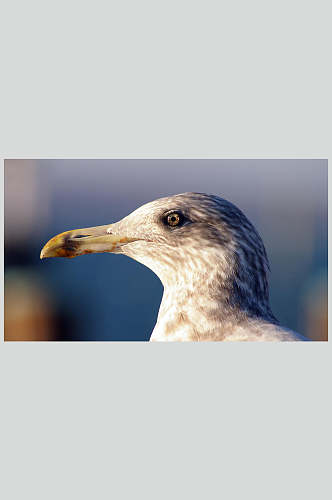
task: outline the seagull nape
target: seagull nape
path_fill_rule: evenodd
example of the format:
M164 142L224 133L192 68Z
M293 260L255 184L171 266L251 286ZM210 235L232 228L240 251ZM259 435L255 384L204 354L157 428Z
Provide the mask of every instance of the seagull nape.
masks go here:
M228 201L217 196L200 193L185 193L156 200L142 206L118 222L101 226L67 231L52 238L43 248L40 255L41 259L51 257L65 257L70 258L91 253L109 252L127 255L150 268L160 279L165 288L156 324L151 336L150 341L300 341L308 339L280 325L270 309L269 290L267 277L269 266L264 245L257 231L240 209Z

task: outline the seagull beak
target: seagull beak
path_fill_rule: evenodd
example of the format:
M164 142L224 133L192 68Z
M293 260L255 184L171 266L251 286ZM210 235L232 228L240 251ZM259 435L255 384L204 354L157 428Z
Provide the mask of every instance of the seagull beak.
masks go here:
M78 256L92 253L111 252L122 245L137 240L123 235L116 234L112 234L112 225L99 226L88 228L71 230L62 233L55 236L47 242L41 251L40 258L59 257L63 257L72 258Z

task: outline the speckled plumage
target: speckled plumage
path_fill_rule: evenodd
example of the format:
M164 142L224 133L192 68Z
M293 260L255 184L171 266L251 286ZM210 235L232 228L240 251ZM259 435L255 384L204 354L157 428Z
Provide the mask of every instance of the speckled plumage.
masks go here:
M254 227L240 210L231 203L217 196L198 193L185 193L156 200L146 204L118 222L110 225L67 231L52 238L42 249L40 258L57 257L73 257L90 253L103 252L122 253L149 267L160 279L165 288L156 324L150 341L295 341L307 339L294 332L281 327L270 309L267 275L268 271L268 260L262 240ZM168 218L173 216L173 222Z
M141 207L117 223L110 226L110 232L140 239L119 248L114 253L123 253L142 263L154 271L163 283L164 291L157 322L151 336L151 341L290 341L307 339L294 332L280 327L270 308L267 276L268 268L268 260L262 240L254 227L240 210L231 203L217 196L195 193L185 193L153 201ZM185 223L179 227L169 227L163 223L163 214L176 210L184 215Z

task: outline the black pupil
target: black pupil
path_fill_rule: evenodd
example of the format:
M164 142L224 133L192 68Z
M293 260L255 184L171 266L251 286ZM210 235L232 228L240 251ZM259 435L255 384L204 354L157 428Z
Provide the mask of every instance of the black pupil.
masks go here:
M168 216L168 223L171 225L175 225L179 224L180 220L180 216L177 214L172 214Z

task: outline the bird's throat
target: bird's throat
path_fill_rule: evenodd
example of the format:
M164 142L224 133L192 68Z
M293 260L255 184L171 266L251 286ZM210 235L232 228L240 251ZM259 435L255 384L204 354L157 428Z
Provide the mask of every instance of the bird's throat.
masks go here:
M201 341L228 340L246 321L265 321L276 322L267 304L266 309L258 310L254 298L252 304L248 301L241 301L241 297L236 296L236 290L231 286L227 286L225 282L216 276L214 280L202 280L199 287L196 283L189 284L180 283L176 286L165 286L162 300L159 311L157 322L151 336L151 341Z
M150 340L153 341L199 341L220 339L220 334L221 328L225 328L225 332L233 325L235 321L240 319L240 315L236 318L233 310L227 306L226 301L223 303L215 298L204 293L195 293L190 289L174 289L170 290L166 288L164 293L159 312L157 321Z

